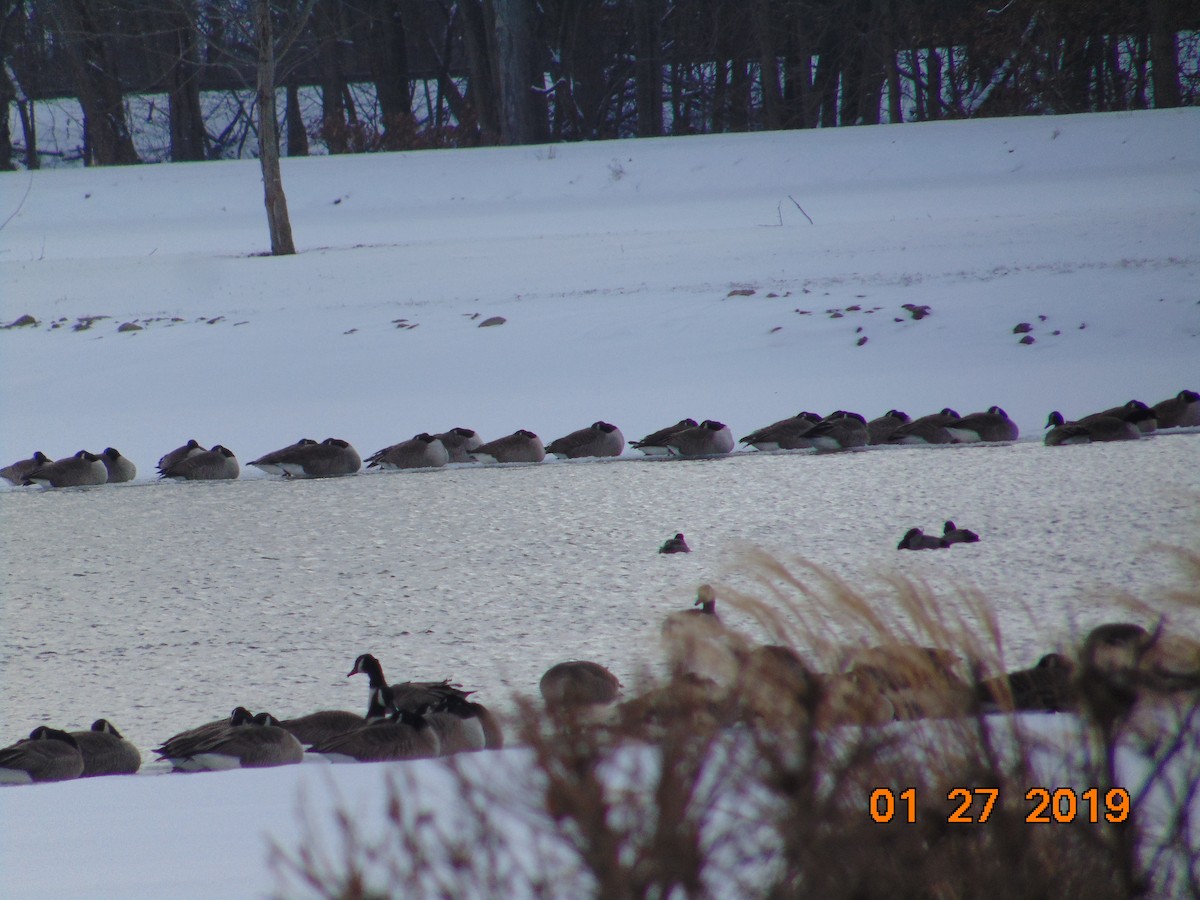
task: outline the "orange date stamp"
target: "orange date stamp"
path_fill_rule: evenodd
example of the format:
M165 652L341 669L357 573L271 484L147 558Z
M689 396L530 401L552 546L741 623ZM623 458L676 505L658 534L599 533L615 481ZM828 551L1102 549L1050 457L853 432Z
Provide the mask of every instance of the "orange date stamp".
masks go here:
M1116 824L1126 821L1130 813L1130 795L1125 788L1114 788L1104 791L1094 787L1081 791L1066 787L1054 788L1032 787L1023 795L1029 806L1024 820L1031 824L1069 823L1084 822L1095 824L1101 822ZM991 818L1000 795L1000 789L989 787L955 787L946 794L947 808L945 821L949 824L984 824ZM868 810L871 819L878 824L897 822L916 823L918 813L917 789L912 787L899 791L881 787L873 790L870 796Z

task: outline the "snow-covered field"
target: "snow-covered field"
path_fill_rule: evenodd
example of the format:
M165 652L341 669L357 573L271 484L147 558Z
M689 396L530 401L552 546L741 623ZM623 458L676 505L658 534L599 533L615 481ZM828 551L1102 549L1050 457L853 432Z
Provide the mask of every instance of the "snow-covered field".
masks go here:
M300 255L269 259L257 165L246 162L0 174L0 321L32 314L41 324L0 332L0 465L42 450L54 457L113 445L139 465L138 483L81 490L0 489L2 743L44 721L79 729L106 715L143 748L240 703L282 714L362 706L366 688L344 675L358 652L376 652L393 679L453 676L502 709L557 659L588 656L610 664L627 683L656 662L657 624L707 580L746 586L745 547L810 559L868 589L877 575L898 572L924 580L951 604L960 589L983 592L997 609L1009 663L1021 666L1100 621L1136 617L1111 599L1123 591L1152 601L1179 576L1154 543L1195 545L1200 436L1174 433L1131 444L1045 449L1038 440L1051 408L1073 417L1135 398L1154 403L1200 381L1200 111L1172 111L284 161L284 172ZM272 888L263 832L291 841L300 782L314 810L334 803L326 781L305 770L82 782L0 790L0 894L87 893L96 876L112 896L256 896ZM364 454L420 431L472 426L489 439L526 427L549 440L602 417L634 438L685 416L725 420L738 435L803 409L961 411L1005 407L1024 433L1015 446L879 449L835 456L743 454L712 461L568 463L371 475L326 482L269 482L250 470L238 483L154 484L154 461L189 438L230 446L243 462L302 437L346 437ZM928 554L896 554L895 543L911 524L935 530L946 517L982 533L981 544ZM387 766L338 770L339 787L368 804ZM682 529L697 552L660 558L657 543ZM1018 344L1017 323L1030 322L1035 344ZM914 321L902 304L929 305L930 316ZM1196 635L1200 623L1176 614L1171 623ZM522 765L520 751L505 751L495 765Z

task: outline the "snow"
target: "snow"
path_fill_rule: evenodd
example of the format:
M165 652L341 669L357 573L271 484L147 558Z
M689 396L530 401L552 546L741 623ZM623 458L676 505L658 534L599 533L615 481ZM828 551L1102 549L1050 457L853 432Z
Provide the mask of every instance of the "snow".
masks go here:
M284 714L361 706L365 686L344 676L358 652L376 652L394 679L456 677L500 709L560 658L599 658L630 684L657 664L657 624L706 581L753 586L745 547L810 559L856 584L898 572L930 584L949 599L974 590L993 600L1011 665L1025 665L1099 621L1130 617L1111 597L1123 592L1154 601L1180 577L1154 543L1181 544L1194 534L1200 440L1188 433L1127 444L1045 449L1038 440L1050 409L1074 417L1136 398L1152 403L1200 385L1200 110L1180 110L283 161L299 255L270 259L256 163L234 162L0 174L0 321L31 313L42 324L0 332L0 465L42 449L52 457L114 445L140 467L136 483L81 490L0 489L4 603L0 608L5 744L44 721L78 729L105 715L142 748L242 703ZM105 779L0 790L0 893L16 896L105 892L123 896L259 896L273 888L264 835L293 842L301 788L316 819L342 795L370 808L392 766L306 767L250 773ZM230 446L244 462L303 437L346 437L364 455L419 432L471 426L488 440L527 427L547 441L602 418L633 439L686 416L722 419L739 435L798 411L975 410L1002 405L1023 430L1016 445L937 449L888 448L841 455L739 453L718 461L567 463L365 475L328 482L278 482L249 469L237 483L155 484L155 460L189 438ZM898 558L893 546L911 524L935 531L946 517L983 534L981 544ZM667 559L652 550L680 529L697 552ZM521 749L472 760L470 765L523 768ZM447 786L429 773L428 805L443 805ZM1018 344L1017 323L1031 322L1035 344ZM928 318L912 320L904 303L930 306ZM1195 634L1199 623L1180 612L1170 620Z

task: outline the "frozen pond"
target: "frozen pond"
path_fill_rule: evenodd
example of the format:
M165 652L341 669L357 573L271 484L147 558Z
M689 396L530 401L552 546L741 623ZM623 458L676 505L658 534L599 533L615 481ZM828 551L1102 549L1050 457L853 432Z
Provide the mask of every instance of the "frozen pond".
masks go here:
M958 588L979 590L998 610L1009 663L1027 665L1057 642L1106 619L1138 617L1110 601L1117 591L1151 600L1181 577L1170 556L1152 549L1155 542L1196 547L1200 434L1177 434L1131 443L1049 449L1038 443L937 449L890 448L832 455L744 453L720 460L565 463L369 475L330 481L243 480L234 482L129 485L62 491L13 490L0 493L3 570L2 656L4 744L44 721L78 729L106 716L142 748L241 704L285 717L324 708L360 709L367 695L363 679L346 679L356 654L374 652L391 680L452 678L502 708L514 692L534 692L541 672L563 658L590 658L606 663L628 684L658 660L658 629L666 612L689 606L699 582L746 583L745 549L758 546L785 560L804 557L859 586L878 586L878 574L899 572L924 580L952 604ZM947 517L982 534L982 542L928 553L898 553L895 542L913 524L936 532ZM656 547L676 531L686 532L693 554L661 557Z

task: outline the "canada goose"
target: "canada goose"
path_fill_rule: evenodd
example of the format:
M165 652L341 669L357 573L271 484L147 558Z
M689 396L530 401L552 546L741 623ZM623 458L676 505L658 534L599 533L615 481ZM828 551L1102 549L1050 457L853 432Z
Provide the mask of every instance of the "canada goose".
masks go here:
M970 413L945 426L957 443L1015 441L1019 436L1019 428L999 406L992 406L985 412Z
M108 447L99 455L107 471L107 483L119 483L131 481L136 477L137 472L136 465L130 460L122 455L114 448Z
M467 699L471 693L451 684L448 679L438 682L405 682L388 685L380 663L372 654L360 654L347 678L356 674L368 674L369 688L373 696L377 694L380 702L393 709L412 711L423 708L434 709L442 707L448 698ZM499 749L503 747L504 741L502 729L490 711L482 704L474 704L480 708L471 710L471 715L477 718L483 731L486 749Z
M781 645L759 645L750 650L738 675L734 696L746 716L764 724L775 727L785 726L800 727L810 721L821 692L820 678L810 671L798 654L792 648Z
M1031 668L1015 671L980 682L976 687L976 697L984 712L1020 710L1036 710L1055 712L1074 709L1076 702L1073 681L1074 663L1062 654L1051 653L1045 655Z
M662 624L661 637L671 671L676 677L689 673L711 678L722 684L728 685L734 682L748 651L748 643L742 635L724 625L716 609L717 596L711 585L704 584L699 587L693 608L668 615Z
M291 733L304 745L314 745L374 722L384 720L394 709L392 690L384 683L381 688L370 687L367 710L365 716L342 710L322 710L279 722L280 726ZM347 677L360 673L356 663L356 670L349 673Z
M893 433L901 426L911 422L911 418L905 413L893 408L883 415L872 420L867 423L868 430L869 444L874 445L887 443Z
M972 709L974 693L954 669L961 662L955 654L935 647L925 647L907 644L891 644L856 650L851 658L852 666L848 674L855 683L863 688L870 686L880 691L891 705L896 719L934 718L962 715Z
M293 444L275 451L266 454L247 464L253 466L269 474L282 476L287 474L282 463L292 458L296 449L301 447L315 445L316 441L309 438L302 438Z
M362 466L362 461L357 451L347 441L330 437L319 443L299 445L277 452L280 456L277 463L283 470L285 476L293 478L316 478L335 477L356 474Z
M100 457L85 450L80 450L73 456L57 460L39 467L27 473L23 483L27 485L35 484L52 487L88 486L107 483L108 471Z
M535 433L521 428L512 434L481 445L469 453L476 462L521 463L538 463L544 460L546 453L541 440Z
M1049 415L1046 426L1048 430L1044 438L1044 443L1048 446L1057 446L1083 443L1134 440L1140 439L1142 433L1135 424L1113 416L1094 415L1078 421L1065 421L1061 413L1053 410Z
M84 760L84 767L80 777L133 774L139 770L141 763L140 752L132 743L125 739L107 719L97 719L91 726L90 730L70 732Z
M844 450L866 446L869 439L867 424L864 417L857 413L839 410L831 414L811 428L805 436L816 449L826 451Z
M936 549L949 547L950 543L946 538L929 535L925 535L922 529L917 526L908 530L897 546L897 550L917 550Z
M368 468L377 467L384 469L435 468L445 466L452 458L442 440L427 433L421 433L408 440L392 445L377 452L368 458Z
M683 457L697 457L729 454L735 446L733 435L727 425L707 418L697 426L681 429L665 440L672 455Z
M818 728L825 729L848 725L861 726L881 726L896 720L896 711L887 695L873 679L863 677L862 673L836 673L821 676L819 701L816 713L815 722Z
M690 553L691 549L687 543L683 533L676 533L673 538L669 539L660 546L658 553L663 554Z
M617 426L600 420L585 428L577 430L553 441L545 449L546 453L569 459L596 457L619 457L625 448L625 438Z
M1078 689L1082 702L1105 731L1110 730L1117 721L1130 713L1140 696L1142 685L1139 671L1155 637L1139 625L1127 623L1107 623L1096 627L1086 636L1080 655Z
M811 443L804 436L806 432L821 420L820 416L813 412L803 411L794 416L757 429L739 440L761 451L801 449L811 447Z
M199 453L206 452L205 448L194 439L190 439L186 444L173 450L162 456L158 462L157 467L160 474L188 457Z
M544 673L539 682L539 690L548 709L566 710L579 707L608 704L614 702L620 695L622 684L611 671L599 663L583 660L558 662Z
M206 738L194 742L185 748L183 755L171 760L176 771L217 771L238 768L260 768L296 764L303 760L304 748L292 734L279 726L278 720L266 713L259 713L249 721L231 725Z
M398 709L389 717L319 743L310 748L307 752L324 757L331 762L372 762L437 757L441 751L440 742L436 732L424 715L426 707L415 711Z
M487 736L484 725L487 714L486 708L465 698L457 696L448 696L424 715L439 739L439 755L447 756L462 752L474 752L487 748Z
M1156 418L1158 428L1168 428L1192 426L1200 425L1200 393L1186 389L1179 392L1176 396L1156 404L1152 408Z
M53 461L41 451L35 451L33 455L27 459L20 460L0 470L0 477L15 485L22 484L27 474Z
M222 445L214 445L210 450L193 453L161 471L160 479L201 480L228 480L237 479L240 473L240 468L237 460L233 453Z
M712 731L732 722L735 711L731 703L730 692L711 678L694 672L678 671L673 673L667 682L620 704L616 714L623 731L635 736L660 737L665 730L683 729L691 735Z
M887 443L907 445L946 444L953 442L953 438L946 426L962 417L957 412L947 407L937 413L917 418L896 428Z
M448 452L450 462L459 463L471 462L470 452L483 444L482 438L474 430L461 427L456 427L446 432L432 435L435 439L440 440Z
M1135 399L1130 401L1123 405L1105 410L1082 417L1079 421L1085 423L1097 418L1110 417L1122 419L1135 425L1143 434L1155 432L1157 425L1157 420L1153 409L1143 402Z
M194 743L212 736L232 725L239 725L252 720L252 713L244 707L239 706L232 711L229 717L212 721L176 734L166 740L152 751L162 760L171 761L184 755L184 751Z
M943 539L947 544L962 543L972 543L977 542L981 539L977 533L968 529L958 528L952 520L948 520L944 523L943 534Z
M698 423L692 418L684 418L675 424L651 433L640 440L630 442L630 446L641 451L645 455L653 456L666 455L670 453L666 440L681 430L697 427Z
M74 737L64 731L40 725L32 731L29 737L0 750L0 784L25 784L67 780L79 777L84 768L84 761Z

